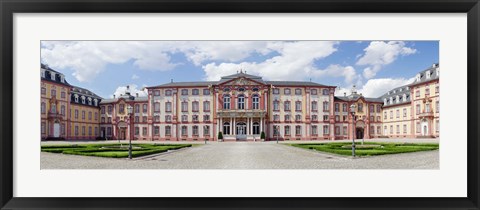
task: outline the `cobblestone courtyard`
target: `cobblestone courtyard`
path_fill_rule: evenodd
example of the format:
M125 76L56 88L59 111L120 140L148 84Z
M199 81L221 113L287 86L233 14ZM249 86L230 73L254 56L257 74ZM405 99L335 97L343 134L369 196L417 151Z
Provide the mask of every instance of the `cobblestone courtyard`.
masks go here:
M286 145L282 142L278 144L274 142L209 142L205 145L200 145L176 151L138 158L132 160L57 154L41 152L41 169L439 169L439 151L431 151L378 156L370 157L354 158L307 150ZM406 140L402 139L401 142L419 142L416 140ZM422 140L422 142L439 142L435 139L430 140ZM50 142L45 144L60 144L63 142ZM377 139L374 141L383 141Z

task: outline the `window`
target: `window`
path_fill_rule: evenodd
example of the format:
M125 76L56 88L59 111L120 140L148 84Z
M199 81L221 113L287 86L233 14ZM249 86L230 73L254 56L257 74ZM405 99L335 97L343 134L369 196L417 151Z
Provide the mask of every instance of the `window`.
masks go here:
M377 121L380 122L381 121L381 117L379 116L377 116Z
M399 134L400 132L400 125L396 125L396 133Z
M198 130L198 126L194 125L196 126L193 126L192 131L193 136L198 136L199 134L198 135L199 131Z
M112 134L112 128L111 127L107 127L107 136L111 136Z
M139 116L135 116L134 121L136 123L140 122L139 121Z
M335 115L335 121L338 122L340 121L340 116L339 115Z
M229 95L224 95L223 98L223 109L230 109L230 101L231 99Z
M137 103L135 106L135 113L140 113L140 107Z
M241 110L245 109L245 99L244 95L239 95L238 98L238 106L237 104L238 109L243 109Z
M74 113L75 118L75 119L79 119L78 118L79 113L78 110L74 110L76 111L74 112L75 114Z
M284 135L286 136L290 136L291 134L290 130L290 126L285 126L284 129ZM278 134L280 132L276 129L278 129L275 125L275 130L276 132L274 133Z
M289 122L290 120L290 115L285 115L284 117L286 122Z
M66 98L66 93L62 91L61 94L61 98L64 99Z
M436 84L435 89L435 93L439 93L439 86L440 85Z
M101 123L105 123L105 117L101 117Z
M301 115L297 115L296 114L295 119L297 122L302 120Z
M417 115L420 114L420 104L417 104L416 107L416 113Z
M327 115L323 115L323 121L328 121L329 120L329 116Z
M84 137L86 133L86 129L85 126L82 126L82 134Z
M417 90L415 94L417 98L420 97L420 90Z
M273 103L273 110L275 111L279 111L279 101L275 100Z
M188 112L188 102L185 101L181 103L181 108L182 112Z
M329 133L329 125L324 125L323 128L323 133L324 135L328 135Z
M403 110L403 117L405 118L407 115L407 111L405 107Z
M166 126L165 129L165 136L171 136L171 126Z
M279 94L279 92L280 92L278 88L274 88L273 90L273 94Z
M335 126L335 135L340 135L340 126Z
M363 112L363 104L359 103L358 106L358 112Z
M253 135L259 135L260 133L260 126L259 122L253 122Z
M112 114L113 108L112 106L108 106L108 114Z
M154 135L159 135L159 129L160 131L159 127L160 126L154 126Z
M142 109L143 113L147 113L147 104L143 104L142 107L143 105L143 111Z
M197 89L193 89L192 91L192 95L199 95L199 90Z
M324 101L323 104L323 110L324 112L329 111L329 102L328 101Z
M439 125L439 120L436 120L435 125L436 123L435 127L436 125L436 131L438 134L440 126Z
M111 123L112 122L112 118L110 117L107 118L108 121L107 122Z
M170 115L166 115L165 118L166 123L167 122L171 122L172 120L172 116Z
M194 122L198 122L199 120L199 116L197 115L192 115L192 121Z
M427 88L425 90L425 97L428 97L430 94L430 90L431 89Z
M381 133L381 126L377 126L377 135L380 135Z
M407 126L405 123L403 126L403 133L406 134L407 132Z
M154 105L154 111L155 113L159 113L160 111L160 103L159 102L155 102Z
M181 91L181 95L188 95L188 89L182 89Z
M105 106L101 106L101 114L105 114Z
M170 102L166 102L165 105L165 111L167 112L171 112L172 110L172 103Z
M143 127L142 130L142 136L147 136L147 127Z
M370 122L374 122L374 116L370 116Z
M88 120L92 120L92 112L89 112L88 115Z
M181 135L183 136L187 136L188 129L187 126L182 126L181 129Z
M369 112L372 113L376 110L374 110L374 105L370 105L369 108Z
M284 101L284 110L286 111L290 111L291 110L291 106L290 101L286 101L285 103Z
M210 110L210 102L208 101L204 101L203 104L203 108L204 112L209 112Z
M302 109L302 102L300 101L296 101L295 104L295 110L297 111L301 111Z
M339 103L335 103L334 106L334 110L335 112L339 112L339 106L340 104Z
M343 126L343 135L347 135L347 126Z
M391 125L390 128L390 134L393 134L393 125Z
M208 89L203 89L203 95L210 95L210 90Z
M187 122L188 120L188 116L186 115L182 115L182 122Z
M160 122L160 116L159 115L155 115L154 117L153 115L153 121L156 122Z
M75 131L75 136L78 136L79 135L79 131L78 126L75 126L75 127L74 131L75 129L74 133Z
M317 89L311 89L311 94L313 95L317 95L318 93Z
M206 136L210 136L210 131L209 133L210 127L211 126L204 126L203 129L203 135Z
M400 118L400 112L398 108L396 111L396 118Z
M123 114L125 109L124 104L120 104L119 107L119 113L122 114Z
M46 94L46 88L42 87L41 90L41 94L44 95Z
M46 103L42 102L41 105L41 113L44 114L46 113Z
M343 115L343 120L344 122L347 121L347 115Z
M193 103L192 101L192 111L194 112L198 112L199 110L199 102L198 101L194 101Z
M312 119L311 117L312 121L316 122L317 120L318 122L318 116L316 115L312 115Z
M147 116L143 116L142 118L142 122L145 123L147 122Z
M46 123L42 122L41 125L41 133L44 134L46 133Z
M280 121L280 116L278 114L273 116L273 120L276 122Z
M51 92L51 96L52 98L56 97L56 90L52 89Z
M430 113L431 107L430 109L430 105L431 104L427 103L425 105L425 111L426 113Z
M439 113L439 101L436 101L436 108L435 108L437 113Z
M416 125L416 132L419 133L420 133L421 127L420 122L417 122Z
M311 109L314 113L315 112L318 110L318 106L317 101L312 101L311 104Z
M171 96L172 94L172 90L166 90L165 93L166 96Z
M377 105L376 108L377 106L377 113L381 113L381 105Z
M323 95L329 95L329 90L327 89L323 89L322 92Z
M259 101L259 96L257 95L253 95L252 98L252 108L255 109L259 109L259 104L260 106Z
M203 121L205 122L209 122L210 120L210 115L203 115Z
M230 124L229 122L225 122L223 125L223 134L228 135L230 135Z
M295 132L296 136L300 136L301 134L301 126L297 125L295 128Z
M160 96L160 90L154 90L154 96Z
M295 90L295 94L298 95L302 95L302 89L298 88L296 89Z
M371 135L375 134L375 127L374 126L370 126L369 132L371 133L369 134L373 134Z
M390 113L390 119L393 119L393 110L391 110Z
M85 119L85 115L86 115L84 110L83 112L82 110L82 119L84 120Z
M291 90L289 88L285 88L284 91L285 96L286 95L290 95L291 94Z
M342 104L342 110L343 112L347 112L347 104L343 103L345 104Z

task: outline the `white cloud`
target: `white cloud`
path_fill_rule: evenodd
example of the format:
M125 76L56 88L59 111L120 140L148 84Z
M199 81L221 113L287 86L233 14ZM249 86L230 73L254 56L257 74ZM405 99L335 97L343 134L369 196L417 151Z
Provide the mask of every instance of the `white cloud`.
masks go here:
M140 78L141 77L135 74L133 74L132 77L133 80L136 80Z
M391 41L387 42L379 41L372 41L367 48L364 49L364 55L359 58L356 64L359 65L367 65L363 72L363 76L367 79L373 78L382 67L389 64L393 62L400 56L404 56L414 54L416 53L416 49L406 47L404 42L400 41Z
M363 96L368 97L376 98L395 88L412 83L414 80L414 78L407 79L403 78L380 78L378 79L372 79L368 80L365 84L360 87L356 88L358 93L362 93ZM340 88L335 91L335 95L339 96L343 96L345 91L347 95L351 94L351 88Z
M202 66L206 74L206 80L219 80L221 76L233 74L242 69L246 70L249 74L259 75L268 80L302 80L312 76L315 77L329 76L338 77L345 77L348 82L352 81L356 76L353 67L344 67L337 65L331 65L324 70L316 68L313 63L317 60L324 58L330 55L336 51L337 42L323 41L303 41L299 42L268 42L267 49L277 52L279 55L272 57L261 62L221 63L212 62Z
M128 89L131 95L136 96L137 92L139 97L144 97L148 95L147 90L142 88L138 88L138 86L134 84L131 84L127 86L121 86L117 87L117 88L113 94L116 96L114 97L118 97L126 94L127 90ZM109 96L113 99L113 95Z

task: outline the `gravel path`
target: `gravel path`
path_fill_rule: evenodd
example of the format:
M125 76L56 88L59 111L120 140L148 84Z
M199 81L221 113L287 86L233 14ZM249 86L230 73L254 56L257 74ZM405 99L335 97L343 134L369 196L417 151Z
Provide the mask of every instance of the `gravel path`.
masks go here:
M379 156L358 158L353 158L325 153L307 150L273 142L210 142L206 145L201 145L166 153L131 160L58 154L41 152L41 169L439 169L439 151L431 151Z

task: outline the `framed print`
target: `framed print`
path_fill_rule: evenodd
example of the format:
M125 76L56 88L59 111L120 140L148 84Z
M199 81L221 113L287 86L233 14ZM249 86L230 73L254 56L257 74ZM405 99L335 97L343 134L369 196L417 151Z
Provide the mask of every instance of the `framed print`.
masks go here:
M74 208L97 209L274 209L364 209L379 208L412 209L478 209L478 99L478 26L479 1L428 1L396 2L354 1L326 2L261 1L251 2L192 1L172 2L162 0L141 2L123 1L66 2L62 1L2 1L2 65L1 194L1 209L63 209Z

